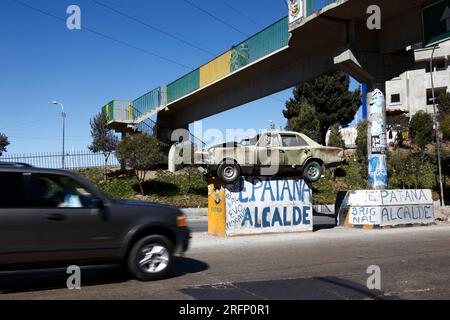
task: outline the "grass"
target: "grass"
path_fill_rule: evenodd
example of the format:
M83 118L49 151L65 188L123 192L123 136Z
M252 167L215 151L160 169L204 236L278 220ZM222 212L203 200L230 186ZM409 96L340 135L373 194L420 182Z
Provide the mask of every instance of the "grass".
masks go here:
M207 184L202 178L201 174L196 170L192 170L191 177L191 181L189 184L189 175L185 170L175 174L160 170L155 172L155 177L144 183L145 196L141 196L139 185L132 172L126 172L112 171L108 172L108 182L103 182L103 171L100 169L85 169L77 171L82 175L99 187L104 193L114 198L120 199L141 200L171 205L182 208L207 207Z

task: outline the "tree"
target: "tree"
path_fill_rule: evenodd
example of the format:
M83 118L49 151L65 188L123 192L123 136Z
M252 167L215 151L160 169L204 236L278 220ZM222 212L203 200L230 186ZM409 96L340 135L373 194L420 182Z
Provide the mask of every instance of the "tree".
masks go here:
M315 141L320 143L321 141L320 121L318 119L317 114L313 106L309 105L304 99L299 103L300 109L299 107L298 115L289 119L287 129L302 133L308 136Z
M368 156L367 134L367 129L368 131L367 124L367 120L365 120L357 125L357 139L356 137L357 152L358 158L361 160L367 160Z
M93 139L92 143L88 149L95 153L102 152L105 160L104 173L104 179L106 182L106 170L108 161L112 153L116 150L118 142L118 138L114 134L114 133L107 125L107 118L105 113L99 113L91 119L90 123L91 129L91 135Z
M331 127L331 128L328 145L331 147L334 147L345 148L345 143L343 138L338 124L336 124Z
M422 111L417 112L412 118L410 122L409 128L409 132L411 139L412 143L418 146L422 152L424 151L426 146L433 141L433 121L431 115Z
M139 133L140 134L126 136L117 146L117 156L119 161L123 164L133 169L135 175L138 181L142 196L145 195L143 184L144 184L147 171L153 167L161 163L162 157L158 141L155 137L146 135Z
M445 140L448 141L450 141L450 114L447 114L443 119L441 122L441 131Z
M349 92L350 80L349 76L339 70L335 72L323 75L313 80L305 82L296 87L293 92L294 98L286 102L286 108L283 113L289 124L289 120L304 115L299 111L307 105L313 106L315 110L319 123L320 131L320 142L325 145L326 134L332 125L338 123L341 127L345 127L352 122L358 109L361 104L361 94L359 89L354 92ZM297 131L299 128L291 128ZM305 123L305 121L300 121L300 123Z
M7 150L6 148L10 143L7 136L4 134L0 133L0 155L1 157L4 152L7 152Z
M446 115L450 114L450 93L445 92L447 93L442 93L437 99L438 108L439 112L440 119L443 120Z
M367 120L365 120L357 125L357 133L356 144L357 148L356 153L358 159L361 164L360 171L361 171L361 175L364 179L368 179L368 135L367 137L368 125Z

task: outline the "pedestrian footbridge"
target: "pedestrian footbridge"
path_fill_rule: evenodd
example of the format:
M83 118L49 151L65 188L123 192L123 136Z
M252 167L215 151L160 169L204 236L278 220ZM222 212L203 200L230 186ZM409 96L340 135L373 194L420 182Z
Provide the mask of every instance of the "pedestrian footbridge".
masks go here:
M437 0L306 0L302 2L303 14L301 18L293 22L288 16L277 21L251 37L232 47L228 51L171 83L156 88L132 101L124 101L114 100L103 107L103 112L107 114L109 126L119 132L133 132L138 131L150 134L156 134L162 141L169 142L174 129L185 128L191 123L289 88L324 73L339 69L344 70L361 82L372 83L380 83L398 75L412 65L414 61L413 51L406 48L423 41L422 22L422 8ZM375 4L381 8L381 29L372 30L367 27L368 8ZM156 123L150 119L156 117Z

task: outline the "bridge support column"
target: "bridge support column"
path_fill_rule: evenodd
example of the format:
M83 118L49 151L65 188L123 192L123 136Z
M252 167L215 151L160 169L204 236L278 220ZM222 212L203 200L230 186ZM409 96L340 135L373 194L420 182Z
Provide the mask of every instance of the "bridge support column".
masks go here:
M387 146L386 123L386 115L385 86L385 82L380 83L373 83L369 84L367 101L369 101L367 131L368 157L368 173L370 188L374 190L385 190L388 186Z
M362 52L346 49L334 58L334 62L337 67L346 72L362 83L367 83L368 123L367 143L368 145L368 162L369 184L372 190L385 190L388 186L387 148L386 121L385 82L407 70L414 65L414 56L413 51L405 52L399 55L389 54L382 54L375 52Z

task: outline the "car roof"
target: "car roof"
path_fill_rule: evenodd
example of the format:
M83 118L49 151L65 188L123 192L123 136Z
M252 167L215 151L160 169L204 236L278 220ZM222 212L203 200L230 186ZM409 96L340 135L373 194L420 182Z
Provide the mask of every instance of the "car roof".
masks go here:
M9 173L41 174L56 175L70 177L79 181L83 181L85 185L89 186L90 189L95 195L105 199L109 197L104 194L91 182L87 179L73 171L58 169L54 169L40 168L34 167L28 164L21 163L7 162L0 162L0 173L4 172Z
M41 168L35 167L25 163L13 162L0 162L0 172L20 172L35 173L60 174L72 176L76 175L76 173L67 170L55 169Z
M320 144L315 141L307 136L305 134L293 131L287 131L275 130L272 130L268 131L264 131L260 133L260 135L263 134L267 133L276 134L298 135L302 137L309 145L314 146L320 146Z

